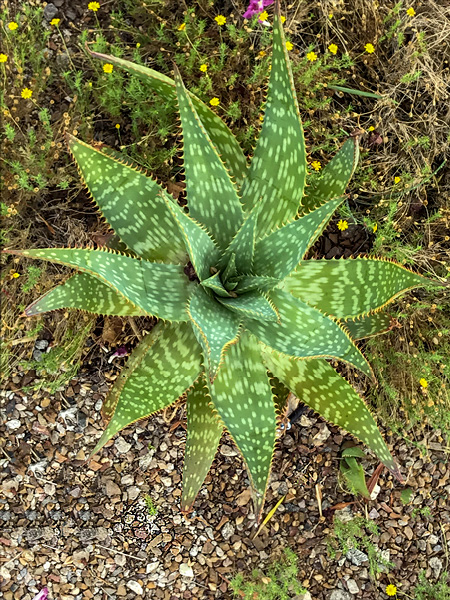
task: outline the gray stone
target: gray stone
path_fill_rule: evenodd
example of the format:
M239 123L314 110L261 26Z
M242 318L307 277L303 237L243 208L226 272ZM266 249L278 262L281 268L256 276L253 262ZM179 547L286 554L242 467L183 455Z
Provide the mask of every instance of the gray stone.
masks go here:
M237 455L237 451L235 449L228 445L224 444L222 444L220 448L220 453L224 456L235 456Z
M11 430L13 430L17 429L21 426L21 422L17 419L13 419L11 420L6 422L6 427Z
M141 585L136 581L135 580L131 580L127 582L126 586L136 594L142 595L143 593L143 589Z
M46 340L37 340L35 343L35 349L43 351L44 350L46 350L49 344L50 343ZM45 10L44 11L45 13Z
M330 597L329 595L329 600L353 600L351 594L348 592L341 590L332 590Z
M304 593L294 596L291 600L312 600L312 597L309 591L304 592Z
M114 445L118 452L122 454L128 452L131 448L132 445L125 440L122 436L121 436L116 439L116 440Z
M52 3L49 3L45 6L44 11L44 17L47 21L51 21L57 15L58 11L57 7Z
M433 574L436 579L439 579L441 573L443 568L443 564L441 559L437 557L432 557L429 561L429 565L432 570L433 570Z
M194 577L194 573L192 567L186 563L181 563L179 569L181 575L187 577L192 578Z
M348 551L346 555L346 559L350 561L353 565L358 566L359 566L364 562L368 561L368 556L363 552L358 549L354 548L353 548Z
M235 530L233 526L230 522L226 522L228 523L225 523L221 530L222 535L225 540L228 540L235 532Z
M355 580L354 579L350 579L348 580L347 581L347 587L349 592L354 595L358 594L360 590Z

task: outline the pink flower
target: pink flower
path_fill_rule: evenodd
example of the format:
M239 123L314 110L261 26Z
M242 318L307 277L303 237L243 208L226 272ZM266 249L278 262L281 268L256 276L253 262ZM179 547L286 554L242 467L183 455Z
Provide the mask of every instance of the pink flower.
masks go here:
M47 600L48 594L48 589L49 588L45 587L32 599L35 600Z
M243 18L250 19L257 14L261 13L266 7L274 3L274 0L250 0L249 5L246 11L243 15Z

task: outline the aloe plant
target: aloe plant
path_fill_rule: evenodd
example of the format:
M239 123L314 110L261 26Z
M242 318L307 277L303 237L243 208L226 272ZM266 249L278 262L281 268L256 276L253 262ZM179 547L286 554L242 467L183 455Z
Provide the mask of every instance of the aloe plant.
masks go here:
M187 438L181 503L183 512L190 510L217 451L223 431L228 431L243 457L253 490L256 515L261 514L274 451L279 414L271 383L277 380L323 417L361 439L398 478L400 473L363 399L335 369L336 361L347 363L373 379L372 369L354 341L389 329L389 318L380 311L400 294L429 280L391 261L369 258L338 260L305 260L305 256L345 198L345 189L358 161L358 138L350 137L316 180L306 186L307 168L304 135L278 9L274 20L272 66L264 120L250 165L230 131L212 110L186 90L177 71L173 80L146 67L110 56L91 54L146 78L161 96L178 101L183 137L188 212L169 195L164 187L118 154L93 147L69 135L68 144L83 179L101 213L120 238L124 251L107 248L32 249L8 252L75 267L76 274L26 308L27 316L62 308L74 308L103 315L154 316L160 321L135 349L104 402L102 413L108 424L92 455L98 452L116 433L138 420L162 410L185 394L187 402Z

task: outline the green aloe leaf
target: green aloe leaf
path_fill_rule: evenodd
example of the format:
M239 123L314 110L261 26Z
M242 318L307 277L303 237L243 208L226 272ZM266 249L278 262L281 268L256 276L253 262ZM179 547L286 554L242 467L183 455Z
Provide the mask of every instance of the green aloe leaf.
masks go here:
M338 374L328 362L320 359L304 360L292 360L276 352L264 351L265 364L275 376L283 382L297 397L328 421L344 429L367 445L396 477L400 477L397 465L393 459L373 418L363 400L348 382Z
M281 280L291 273L297 266L309 248L323 231L335 211L344 199L340 197L332 200L305 216L275 231L257 242L255 250L254 265L254 273L258 275L273 277Z
M215 265L220 255L220 251L204 227L184 212L182 208L174 203L167 201L167 205L180 229L193 266L196 273L200 280L207 279L211 276L210 267Z
M238 282L235 290L241 294L250 291L257 290L261 292L265 292L269 291L280 284L280 280L274 277L256 276L250 275L248 276L241 276L237 278Z
M187 302L195 286L184 276L183 266L152 263L106 250L51 248L46 249L22 250L8 250L8 253L20 255L29 258L45 260L73 267L82 272L90 274L109 286L134 305L149 314L170 321L188 321L188 316L186 310Z
M183 489L181 499L181 511L189 512L209 470L216 454L224 427L213 407L210 395L204 381L201 377L187 394L187 435L183 474Z
M292 74L286 48L286 43L279 14L276 13L274 22L272 66L267 100L262 128L248 173L242 187L242 200L245 211L249 211L257 202L261 203L258 226L258 235L264 235L295 217L299 209L305 184L306 168L306 158L304 136Z
M279 317L271 302L258 291L252 291L234 298L218 298L218 301L231 311L239 315L243 318L255 319L272 322L279 322Z
M325 167L320 176L312 180L309 186L305 188L305 195L302 201L301 214L306 214L310 211L324 204L333 198L343 195L350 180L356 168L359 157L359 145L357 137L351 137L344 143L342 147Z
M148 314L134 305L107 285L87 273L80 273L73 276L64 283L52 289L30 305L24 310L27 316L37 315L46 312L64 308L71 308L80 309L94 314L128 316L140 316Z
M241 186L247 167L246 159L236 139L227 126L212 110L193 94L188 92L191 101L212 141L237 184ZM113 56L91 51L88 49L91 55L104 61L123 68L132 73L144 79L157 94L176 103L176 92L174 80L150 68Z
M189 306L188 311L195 334L203 349L205 360L205 367L207 368L210 380L214 380L221 364L224 354L229 347L237 341L239 332L240 319L235 315L223 306L205 290L202 286L198 286L192 296Z
M266 345L293 358L303 358L320 357L333 358L347 362L364 372L369 377L373 377L372 370L363 355L340 325L312 307L281 290L274 290L268 294L279 312L280 323L259 322L255 320L249 320L245 322L246 327Z
M230 294L221 282L220 274L219 272L208 278L202 281L201 284L204 287L211 289L216 295L224 297L230 297Z
M393 323L395 323L389 314L381 312L377 312L364 317L360 319L347 320L342 323L347 329L351 335L352 339L357 340L385 333L393 328Z
M179 76L176 76L177 94L183 134L184 161L189 212L194 219L205 225L216 241L223 250L227 248L243 221L244 217L240 200L232 180L197 113L190 97Z
M223 274L223 280L226 282L230 281L229 280L237 275L236 262L236 257L234 253L231 253L229 256L228 263L225 268Z
M380 309L408 290L431 283L430 281L400 265L383 259L359 257L354 259L336 260L329 260L323 259L302 261L296 272L292 273L284 282L284 289L299 298L322 311L341 319L355 318Z
M165 324L159 323L142 341L131 355L125 367L116 380L105 402L103 413L106 418L112 416L98 443L92 453L91 457L99 451L114 435L127 426L136 421L149 416L171 404L181 396L185 391L196 380L202 369L201 362L201 350L189 323Z
M348 457L341 461L341 472L349 487L351 492L355 494L360 494L367 499L370 499L370 494L367 488L364 471L361 465L357 462L356 458Z
M241 227L231 242L224 255L221 261L228 265L228 258L233 254L236 268L241 274L250 273L252 272L253 259L255 247L256 233L256 227L260 205L256 205L255 207L247 216Z
M238 344L231 347L214 382L210 387L211 396L215 407L225 426L232 436L246 463L255 494L255 510L257 517L260 515L263 505L275 443L277 422L272 392L266 369L262 363L260 346L255 338L244 332ZM257 404L253 401L257 397Z
M152 179L137 168L129 165L125 156L119 161L116 152L114 157L94 148L72 136L67 134L68 146L76 161L83 179L98 207L107 221L125 244L142 258L170 263L185 263L186 253L182 237L163 199L173 202L170 196Z

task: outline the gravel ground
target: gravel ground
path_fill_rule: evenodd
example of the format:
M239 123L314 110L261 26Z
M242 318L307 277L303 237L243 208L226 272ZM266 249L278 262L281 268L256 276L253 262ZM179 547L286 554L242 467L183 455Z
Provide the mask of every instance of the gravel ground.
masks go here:
M384 599L386 584L395 583L402 592L411 592L421 570L433 581L446 566L446 541L450 541L450 528L448 448L438 431L417 437L414 444L399 441L392 447L413 494L410 503L404 507L400 498L401 488L385 472L380 475L378 497L366 505L356 503L334 509L335 505L355 500L337 484L338 453L346 437L309 412L280 438L266 502L266 512L283 496L287 495L274 517L254 540L255 524L249 499L249 484L242 463L228 438L224 438L210 474L196 502L194 513L186 517L178 513L185 432L182 407L143 421L121 432L88 465L83 464L103 428L98 411L110 383L103 375L84 373L51 398L42 391L29 396L20 390L31 376L15 374L9 391L2 391L1 468L0 518L3 522L0 563L0 590L4 600L29 600L46 584L50 600L161 598L169 600L182 598L231 599L228 582L237 572L250 573L252 568L266 568L289 545L299 556L300 581L310 590L312 600ZM337 555L332 560L327 553L327 541L336 514L345 519L354 514L368 514L379 527L379 534L371 539L394 565L389 574L381 573L377 583L370 579L366 555ZM150 496L158 511L153 517L141 506L146 495ZM369 455L364 465L369 476L378 464ZM320 517L317 489L322 493ZM427 507L426 514L413 514Z

